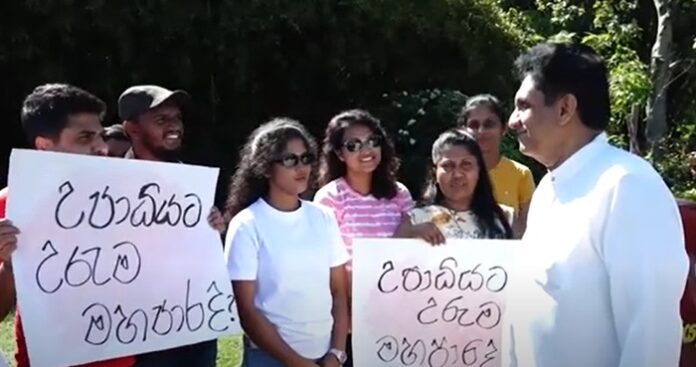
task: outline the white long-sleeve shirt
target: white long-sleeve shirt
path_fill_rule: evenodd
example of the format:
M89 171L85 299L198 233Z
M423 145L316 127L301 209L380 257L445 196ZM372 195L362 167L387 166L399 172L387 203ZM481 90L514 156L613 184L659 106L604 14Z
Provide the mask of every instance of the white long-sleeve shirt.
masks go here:
M647 162L638 157L609 145L603 133L543 178L531 201L527 227L520 249L519 271L509 294L503 345L503 366L532 367L677 367L679 361L682 331L679 303L684 290L688 268L680 217L675 200L659 175Z

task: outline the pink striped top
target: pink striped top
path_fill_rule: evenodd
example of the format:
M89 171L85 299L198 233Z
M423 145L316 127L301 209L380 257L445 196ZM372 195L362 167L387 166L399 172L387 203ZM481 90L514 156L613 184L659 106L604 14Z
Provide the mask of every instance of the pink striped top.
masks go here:
M397 181L397 195L391 199L377 199L371 195L363 195L353 190L343 178L338 178L321 188L314 197L314 201L331 208L335 215L345 244L349 253L352 255L352 239L368 237L372 238L391 237L400 223L403 215L413 208L413 200L407 188ZM348 262L348 269L351 269L352 262Z

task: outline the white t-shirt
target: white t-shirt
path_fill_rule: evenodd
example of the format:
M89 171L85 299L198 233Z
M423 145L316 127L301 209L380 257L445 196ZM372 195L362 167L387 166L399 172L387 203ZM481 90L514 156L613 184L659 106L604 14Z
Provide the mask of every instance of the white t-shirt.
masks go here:
M272 207L261 198L232 218L227 232L225 253L230 280L256 280L255 305L276 328L282 339L301 356L312 359L322 358L329 350L333 325L332 308L333 301L330 288L330 268L345 264L349 259L334 216L325 209L307 201L301 201L300 208L292 212L282 212Z
M0 367L7 367L7 364L4 359L2 355L2 353L0 353Z

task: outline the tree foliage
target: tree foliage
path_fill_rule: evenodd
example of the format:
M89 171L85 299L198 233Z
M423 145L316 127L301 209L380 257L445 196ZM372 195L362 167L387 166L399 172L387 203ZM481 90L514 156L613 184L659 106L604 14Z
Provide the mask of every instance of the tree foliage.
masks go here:
M509 24L502 22L500 12L492 1L462 0L453 1L363 0L327 2L302 0L211 0L196 2L173 0L146 0L134 2L47 0L37 1L3 2L0 6L0 69L5 77L0 87L0 105L12 140L2 152L7 157L9 145L19 145L18 110L23 96L41 82L66 81L82 86L103 98L110 107L108 123L116 123L116 102L121 91L133 84L154 83L187 90L193 95L195 108L187 117L186 149L194 161L232 169L237 158L237 149L247 134L263 120L280 114L299 118L318 136L331 115L341 110L358 106L370 108L381 106L383 93L438 88L460 89L467 92L489 91L509 97L513 87L509 82L510 65L520 48L519 41Z
M590 45L604 57L610 70L610 84L612 115L609 129L611 142L628 150L632 131L637 139L635 150L648 153L645 134L646 124L644 111L653 83L650 73L650 57L657 27L656 11L652 0L538 0L533 2L519 1L509 1L504 4L525 18L525 23L542 39L580 42ZM692 133L696 128L696 89L694 85L696 74L694 67L695 57L693 40L696 33L696 0L672 2L673 40L670 69L672 76L667 82L668 91L667 114L668 131L656 146L666 154L659 157L648 154L646 158L651 159L679 196L696 187L696 181L686 165L686 153L696 149L696 136Z
M517 86L511 77L511 65L519 51L547 38L574 40L594 45L609 62L612 73L612 140L627 146L627 122L635 105L644 105L650 85L647 67L655 28L652 0L345 0L330 2L299 0L207 0L196 2L177 0L145 0L133 2L54 0L4 1L0 5L0 109L4 116L2 172L6 172L9 148L23 145L17 116L23 96L40 83L64 81L79 85L101 96L110 107L107 123L116 123L115 109L118 96L128 85L150 83L189 90L194 99L194 109L187 113L186 151L190 161L223 167L223 178L235 167L238 147L253 128L271 116L286 115L302 120L318 137L331 116L344 108L362 107L378 111L400 143L405 163L402 177L414 188L423 175L418 156L428 149L435 133L452 124L450 111L463 95L487 92L496 94L504 101L510 101ZM696 30L696 1L679 1L674 12L675 55L668 104L670 126L666 149L681 152L694 148L693 126L696 119L696 71L693 65ZM670 164L656 163L666 174L675 176L675 186L686 187L694 182L675 174L680 163L671 157ZM508 139L506 149L515 154L514 143ZM417 139L417 147L406 147L411 138ZM416 114L425 105L426 116ZM402 131L416 135L407 139Z

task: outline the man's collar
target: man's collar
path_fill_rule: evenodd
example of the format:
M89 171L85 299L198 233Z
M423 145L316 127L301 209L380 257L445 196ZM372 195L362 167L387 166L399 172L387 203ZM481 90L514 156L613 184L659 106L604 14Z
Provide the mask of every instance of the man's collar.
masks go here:
M551 179L554 184L558 184L570 179L585 166L598 155L601 150L608 145L608 138L606 133L602 132L596 136L589 142L573 154L558 167L549 172Z

